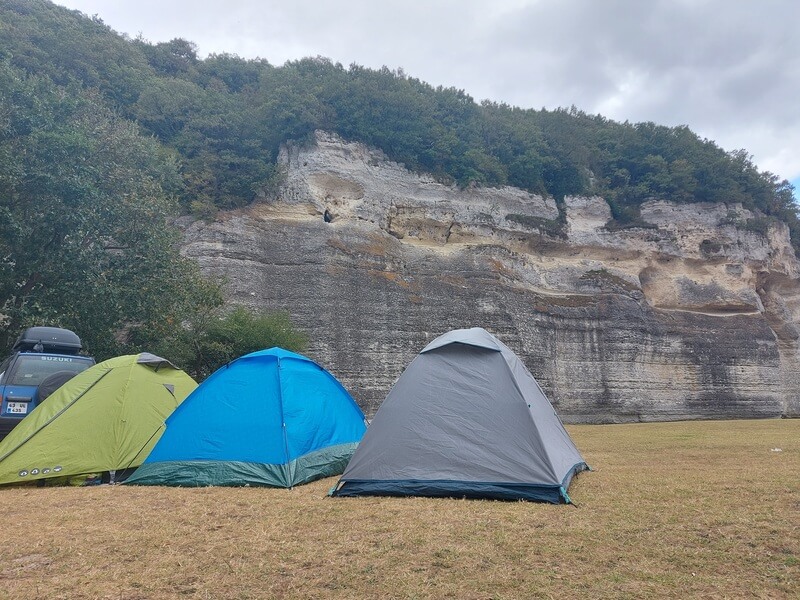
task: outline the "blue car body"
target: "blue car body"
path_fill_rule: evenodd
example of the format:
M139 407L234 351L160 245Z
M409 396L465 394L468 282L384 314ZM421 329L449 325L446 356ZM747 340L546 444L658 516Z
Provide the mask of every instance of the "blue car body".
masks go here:
M17 344L27 349L14 351L10 356L0 363L0 439L4 438L9 432L43 400L40 390L41 384L46 381L65 381L95 364L95 359L77 354L77 350L69 349L64 353L60 350L56 350L45 340L44 344L39 343L35 350L30 350L23 344ZM59 331L54 328L30 328L37 330Z

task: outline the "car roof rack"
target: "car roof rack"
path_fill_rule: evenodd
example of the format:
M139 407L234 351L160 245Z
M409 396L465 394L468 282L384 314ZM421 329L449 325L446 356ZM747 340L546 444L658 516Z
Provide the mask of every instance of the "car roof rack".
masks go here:
M82 349L82 344L78 335L71 331L63 328L38 326L28 328L22 332L13 346L12 351L17 352L46 352L75 355Z

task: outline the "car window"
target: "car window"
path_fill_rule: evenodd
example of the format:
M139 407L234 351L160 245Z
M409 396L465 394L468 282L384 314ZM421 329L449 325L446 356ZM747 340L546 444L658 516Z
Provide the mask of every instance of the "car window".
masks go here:
M9 380L5 383L13 385L37 386L48 376L61 371L70 371L77 374L89 367L91 363L84 359L69 357L57 357L37 355L31 356L19 356L13 372L9 374Z

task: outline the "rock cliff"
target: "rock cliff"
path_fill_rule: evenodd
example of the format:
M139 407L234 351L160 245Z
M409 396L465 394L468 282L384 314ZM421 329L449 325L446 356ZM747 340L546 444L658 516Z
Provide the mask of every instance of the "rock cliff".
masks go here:
M738 205L675 204L663 199L642 206L643 227L613 231L606 227L611 215L602 197L566 197L563 218L554 201L513 188L459 190L387 160L381 152L319 132L313 147L288 146L281 154L287 181L279 196L219 217L214 223L184 222L185 254L197 260L205 274L224 278L230 303L289 312L295 324L308 332L311 342L306 353L334 373L371 415L404 367L429 340L452 328L482 326L498 336L525 360L565 422L617 422L651 420L800 416L800 268L784 226L750 227L756 217Z

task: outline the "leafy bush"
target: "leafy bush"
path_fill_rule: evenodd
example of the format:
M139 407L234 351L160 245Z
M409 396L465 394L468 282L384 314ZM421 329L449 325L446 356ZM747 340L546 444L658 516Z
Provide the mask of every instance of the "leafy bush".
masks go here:
M199 382L226 363L251 352L276 346L287 350L299 352L304 350L307 344L307 336L292 325L288 314L281 312L254 312L242 307L238 307L224 314L220 309L212 310L204 316L198 316L164 340L152 340L157 349L161 349Z

